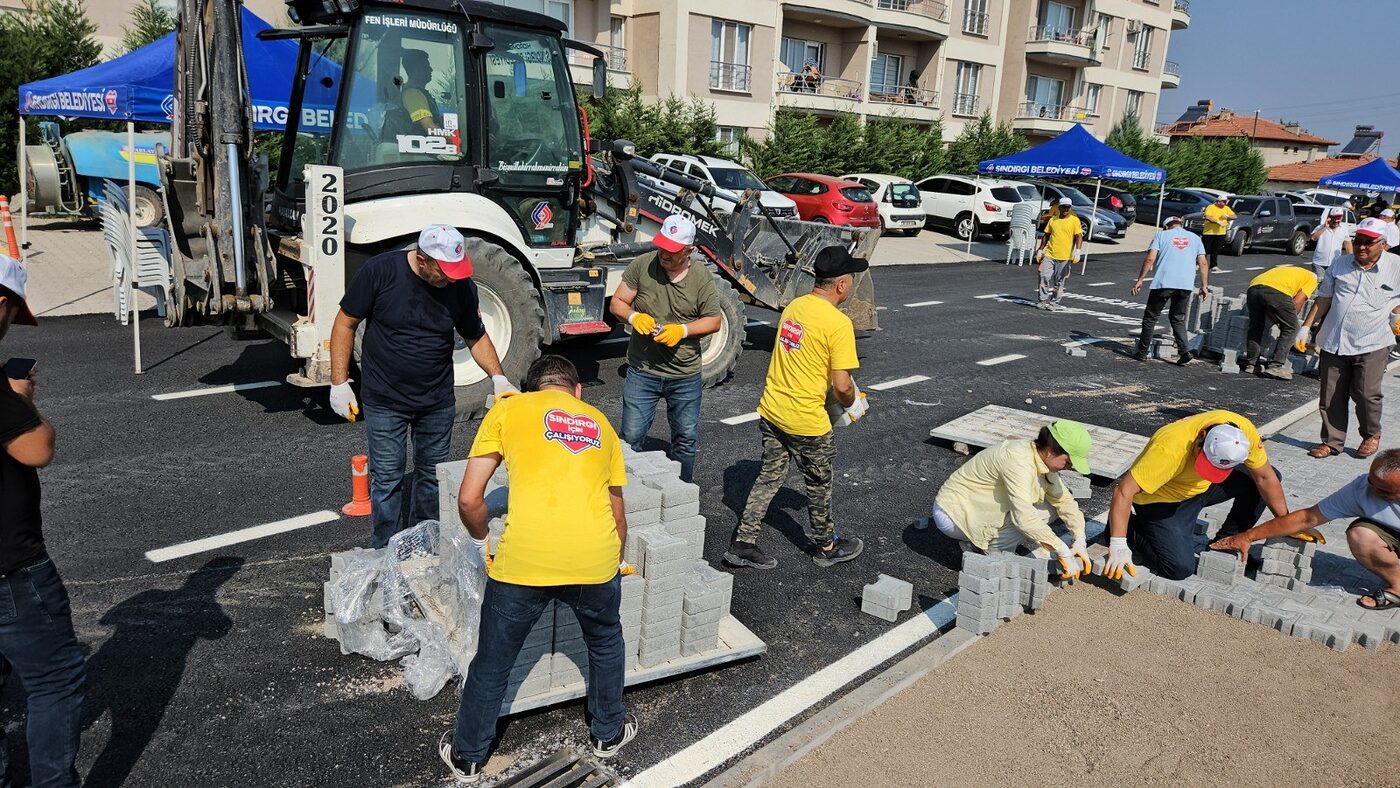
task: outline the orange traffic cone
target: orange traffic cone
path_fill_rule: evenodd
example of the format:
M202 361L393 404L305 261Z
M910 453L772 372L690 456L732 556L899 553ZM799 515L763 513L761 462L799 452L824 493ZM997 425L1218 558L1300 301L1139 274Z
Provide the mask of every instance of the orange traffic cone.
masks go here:
M0 195L0 221L3 225L9 256L17 260L22 260L20 249L13 227L12 218L7 197Z
M343 514L354 517L368 516L371 512L369 488L368 457L364 455L353 455L352 460L352 501L342 507Z

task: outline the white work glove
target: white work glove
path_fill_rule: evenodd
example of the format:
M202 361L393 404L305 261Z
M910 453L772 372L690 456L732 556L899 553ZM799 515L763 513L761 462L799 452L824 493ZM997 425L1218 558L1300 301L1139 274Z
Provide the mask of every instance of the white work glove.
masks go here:
M504 375L492 375L491 379L494 395L498 400L508 395L521 393Z
M355 421L359 413L358 401L348 380L344 383L331 385L329 395L329 404L333 412L351 422Z
M487 554L487 539L478 539L469 537L473 547L467 551L467 557L468 564L476 568L484 570L488 567Z
M1060 568L1060 579L1071 582L1083 575L1086 567L1082 565L1080 560L1062 542L1055 545L1051 545Z
M841 426L847 426L852 425L863 417L868 413L869 407L866 394L860 391L858 387L853 382L853 387L855 390L855 399L852 405L846 408L844 414L841 419Z
M1080 259L1082 254L1082 250L1078 248L1074 248L1072 251L1072 262L1078 263Z
M1294 345L1295 349L1301 353L1307 353L1308 341L1310 338L1310 327L1305 325L1299 329L1296 335Z
M1111 580L1121 580L1125 571L1132 576L1136 577L1136 569L1132 561L1132 555L1126 537L1111 537L1109 541L1109 551L1102 575Z

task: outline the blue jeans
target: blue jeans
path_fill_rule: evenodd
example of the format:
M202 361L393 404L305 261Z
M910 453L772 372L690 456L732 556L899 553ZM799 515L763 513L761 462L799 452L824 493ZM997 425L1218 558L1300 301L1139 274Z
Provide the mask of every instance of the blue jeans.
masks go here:
M1216 538L1239 533L1253 527L1258 521L1266 506L1252 477L1245 470L1235 469L1221 484L1212 484L1205 492L1184 501L1133 505L1127 536L1134 560L1165 579L1182 580L1194 574L1197 566L1195 526L1202 509L1233 500L1232 507Z
M33 788L53 788L80 785L75 762L79 746L86 671L85 661L73 631L68 594L51 560L46 558L0 578L0 658L11 666L27 693L27 740ZM0 783L4 783L7 764L5 734L0 725ZM0 671L0 687L5 675Z
M508 684L509 675L525 639L551 599L572 608L577 616L588 651L587 709L591 717L591 735L607 742L620 734L626 716L623 701L625 650L620 617L621 586L620 575L611 580L598 585L525 586L488 579L482 604L478 649L468 669L456 718L453 747L459 758L479 763L486 761Z
M637 451L641 451L654 417L658 401L664 398L667 404L667 415L671 432L671 444L668 456L681 464L681 479L687 482L692 481L698 437L703 379L701 374L683 378L666 378L629 368L624 382L621 439Z
M438 520L439 487L436 475L436 465L449 459L451 439L456 407L450 406L439 410L422 413L403 413L385 408L365 407L364 414L368 443L373 548L386 547L391 536L424 520ZM411 428L414 462L413 478L405 480L407 444Z

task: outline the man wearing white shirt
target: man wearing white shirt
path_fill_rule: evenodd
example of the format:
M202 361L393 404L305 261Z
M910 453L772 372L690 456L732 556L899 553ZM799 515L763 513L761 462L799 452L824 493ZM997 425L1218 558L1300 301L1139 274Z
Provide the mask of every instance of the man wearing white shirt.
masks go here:
M1386 224L1385 233L1385 239L1388 249L1394 249L1400 246L1400 226L1396 226L1395 211L1390 208L1384 208L1379 215L1382 221Z
M1344 212L1342 208L1332 208L1323 223L1312 232L1311 239L1315 244L1312 262L1313 273L1321 279L1330 265L1343 255L1352 253L1352 245L1350 239L1350 228L1343 222Z

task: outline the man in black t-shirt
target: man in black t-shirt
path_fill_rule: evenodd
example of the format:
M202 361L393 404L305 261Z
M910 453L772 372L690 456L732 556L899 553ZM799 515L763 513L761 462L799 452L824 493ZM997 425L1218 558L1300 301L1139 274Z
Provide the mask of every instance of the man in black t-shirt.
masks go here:
M503 375L500 360L480 316L477 291L462 235L455 228L433 224L421 232L416 249L388 252L368 259L349 283L332 331L330 405L337 414L353 421L360 407L348 380L349 362L359 322L366 321L360 361L370 468L372 547L384 547L392 535L423 520L437 519L438 489L435 465L448 459L455 409L453 354L455 330L465 339L473 359L491 378L497 398L517 391ZM414 478L405 480L406 444L411 430L414 455Z
M32 784L48 786L78 786L76 763L84 695L85 663L74 633L66 589L46 551L41 526L39 470L53 459L55 432L34 406L36 376L32 368L23 371L24 377L0 379L0 662L7 662L27 692L27 740ZM25 301L27 273L20 262L0 254L0 340L11 324L37 325ZM0 720L0 784L8 785L4 724ZM0 670L0 689L5 680Z

